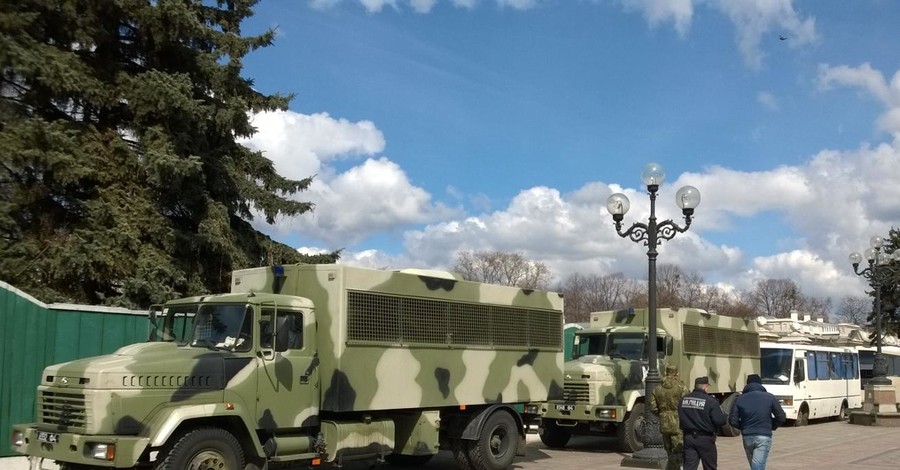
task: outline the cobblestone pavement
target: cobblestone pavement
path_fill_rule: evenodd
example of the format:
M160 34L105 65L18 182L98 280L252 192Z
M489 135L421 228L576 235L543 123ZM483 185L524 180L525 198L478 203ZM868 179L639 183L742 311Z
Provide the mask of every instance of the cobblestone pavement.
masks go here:
M813 469L818 470L880 470L900 468L900 428L851 425L845 422L823 422L795 428L782 428L776 431L772 450L768 461L767 470ZM615 450L615 439L608 437L574 437L565 450L548 450L535 434L529 434L527 455L516 459L513 468L519 470L600 470L621 468L621 461L628 455ZM749 468L743 450L740 437L728 438L720 437L717 441L719 452L719 468L725 470ZM421 469L426 470L452 470L456 468L452 456L447 452L442 452ZM0 469L7 470L28 469L27 461L19 458L0 459ZM371 467L365 462L352 462L343 466L347 470L366 470ZM56 469L55 465L44 463L43 469ZM386 464L381 467L387 470L395 468Z

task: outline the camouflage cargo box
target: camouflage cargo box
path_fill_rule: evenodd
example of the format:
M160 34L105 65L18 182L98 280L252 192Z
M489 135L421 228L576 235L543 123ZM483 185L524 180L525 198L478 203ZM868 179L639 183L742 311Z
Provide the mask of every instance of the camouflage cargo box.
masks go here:
M563 303L560 294L465 281L427 271L384 271L338 265L291 265L277 268L258 268L235 271L232 281L232 292L272 292L309 298L315 307L320 377L323 389L321 411L381 410L542 401L561 391L563 359L562 347Z

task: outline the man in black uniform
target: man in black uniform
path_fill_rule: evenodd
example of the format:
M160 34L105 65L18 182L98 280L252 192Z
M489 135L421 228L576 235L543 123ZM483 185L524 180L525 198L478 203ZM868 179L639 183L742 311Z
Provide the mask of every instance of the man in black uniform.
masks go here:
M706 376L695 379L693 392L683 397L678 407L679 422L684 434L684 470L696 470L702 460L703 470L717 470L717 450L715 442L717 433L720 427L726 423L726 417L722 411L718 402L715 398L707 394L709 382Z

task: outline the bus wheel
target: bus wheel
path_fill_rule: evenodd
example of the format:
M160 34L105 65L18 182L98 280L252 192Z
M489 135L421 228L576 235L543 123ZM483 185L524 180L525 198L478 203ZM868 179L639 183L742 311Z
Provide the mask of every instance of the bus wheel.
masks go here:
M834 420L839 421L845 421L849 419L849 409L846 401L845 401L843 402L842 402L839 414L835 417L834 416Z
M800 408L798 412L797 419L793 421L794 426L806 426L808 423L809 415L808 406L804 403Z

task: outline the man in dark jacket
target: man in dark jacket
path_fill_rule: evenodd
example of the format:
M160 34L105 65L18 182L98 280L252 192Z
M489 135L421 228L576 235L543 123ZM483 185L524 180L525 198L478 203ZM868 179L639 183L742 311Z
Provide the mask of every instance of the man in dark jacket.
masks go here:
M661 433L663 438L663 444L667 454L667 461L666 470L680 470L683 453L683 435L679 426L678 411L678 406L684 396L689 393L687 386L678 378L678 368L671 364L666 366L665 375L660 384L653 391L650 401L651 410L659 416Z
M772 442L772 432L785 423L786 416L777 398L762 387L760 376L752 373L748 378L742 394L736 399L729 418L729 424L742 431L743 445L751 470L764 470Z
M707 377L698 377L694 383L694 390L689 394L683 397L678 408L680 426L684 434L684 470L696 470L701 462L704 470L717 470L717 450L715 442L717 431L726 423L726 417L722 411L719 402L707 393L709 382Z

